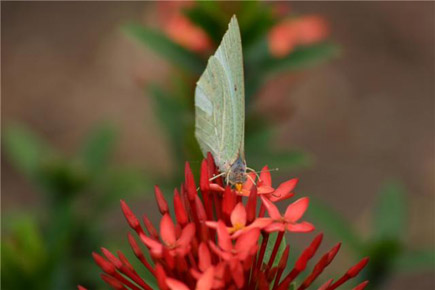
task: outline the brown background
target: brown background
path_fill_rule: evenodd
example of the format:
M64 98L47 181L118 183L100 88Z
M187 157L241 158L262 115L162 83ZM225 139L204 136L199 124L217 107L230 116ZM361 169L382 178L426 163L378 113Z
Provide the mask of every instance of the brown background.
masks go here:
M334 40L343 47L343 56L337 60L311 70L296 78L290 76L277 79L262 91L262 104L275 94L286 95L281 101L295 109L293 119L280 125L280 137L276 142L283 146L302 148L312 153L316 160L315 167L295 173L301 180L298 192L323 199L357 224L363 233L368 223L368 213L378 190L384 181L392 177L402 180L408 190L410 211L408 242L414 246L434 244L435 145L434 140L434 50L434 2L344 2L334 3L296 2L291 8L300 13L321 13L331 22ZM154 3L86 2L27 3L19 2L2 2L2 127L14 120L23 121L55 145L67 152L73 152L88 129L100 120L112 120L122 131L120 146L116 157L118 162L165 172L183 166L171 163L163 134L159 130L147 99L137 80L164 82L170 66L150 51L139 47L119 31L119 25L131 21L156 22ZM33 188L2 158L2 210L34 208L40 200ZM395 278L385 289L434 289L433 275L414 275Z

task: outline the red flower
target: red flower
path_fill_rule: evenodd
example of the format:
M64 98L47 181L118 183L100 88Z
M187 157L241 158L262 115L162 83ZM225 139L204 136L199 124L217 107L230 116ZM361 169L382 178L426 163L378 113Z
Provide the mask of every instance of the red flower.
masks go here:
M314 15L297 17L296 19L288 19L281 22L274 26L268 33L268 42L271 55L275 57L283 57L289 54L296 46L303 45L309 45L323 41L328 37L330 32L328 23L322 17Z
M195 3L188 1L159 1L158 4L159 12L163 29L167 36L175 42L188 49L195 52L203 52L211 49L212 43L209 37L202 29L203 28L197 26L193 23L183 14L182 9L188 7L195 5Z
M243 197L228 186L222 194L216 194L209 182L209 177L218 174L210 154L201 167L200 193L196 189L195 180L188 164L185 169L185 180L180 191L175 190L173 202L175 220L172 219L168 204L163 194L157 186L155 190L155 197L162 216L160 223L160 233L156 230L147 217L143 217L143 225L125 202L121 201L122 210L127 221L149 253L152 261L148 260L136 238L129 232L128 239L135 255L149 273L155 277L159 289L167 290L174 289L179 290L196 289L200 290L217 289L265 289L286 290L305 269L316 253L324 236L319 234L301 254L290 271L285 275L289 254L289 245L280 256L279 249L286 231L299 232L313 231L314 227L309 222L298 222L308 207L308 198L302 198L289 205L283 217L272 202L290 196L295 183L284 183L271 193L265 193L265 189L271 186L271 179L266 166L262 171L259 183L250 185L251 190L245 207ZM93 252L94 260L104 273L101 276L102 280L114 289L152 290L148 280L144 279L120 251L115 255L102 247L102 255ZM305 276L296 288L302 290L309 287L332 261L338 252L341 244L338 244L320 258L314 266L312 272ZM320 289L327 290L336 289L357 275L367 264L368 259L365 258L351 268L340 278L335 281L327 278ZM269 240L270 233L277 231L277 236L273 245ZM257 200L260 195L262 202L262 208L257 212ZM368 283L363 281L355 290L362 290ZM220 186L224 183L221 177L212 183ZM265 254L267 247L273 249L269 256ZM263 217L266 208L270 217ZM283 192L277 197L272 197L276 192ZM86 289L79 285L80 290Z
M269 167L265 165L261 171L259 179L256 184L257 192L260 195L266 196L271 201L275 202L290 198L294 195L293 190L296 186L298 182L298 178L291 179L281 184L275 190L272 186L272 182ZM250 178L248 178L239 194L245 196L249 196L251 190L254 185L254 181L256 177L254 173L250 173Z
M303 215L308 207L309 199L307 198L301 198L296 201L288 206L284 215L282 217L277 207L270 201L267 198L261 197L263 203L267 209L270 216L273 221L273 223L269 225L264 230L268 232L280 231L301 232L310 232L314 230L314 226L310 223L306 222L302 222L298 223L297 222Z
M175 227L173 221L167 213L161 218L160 229L160 234L163 244L144 235L140 237L144 243L150 250L152 254L156 257L161 257L163 253L163 249L166 247L171 255L176 256L174 255L184 256L190 249L190 243L194 235L195 231L195 226L191 223L184 227L182 231L180 236L177 238Z
M204 242L200 244L198 251L199 260L198 267L200 269L192 269L191 272L192 276L197 280L204 279L204 275L208 269L213 268L213 279L212 288L220 288L224 286L224 277L226 266L226 262L220 262L217 266L213 266L212 261L212 257L207 245Z
M247 225L247 215L246 210L242 203L238 203L233 210L231 214L231 227L226 227L228 231L232 238L236 238L240 236L244 232L248 230L253 228L257 228L262 229L269 225L273 221L269 218L259 218L255 219L253 223ZM207 221L206 224L208 226L217 229L219 223L214 221Z

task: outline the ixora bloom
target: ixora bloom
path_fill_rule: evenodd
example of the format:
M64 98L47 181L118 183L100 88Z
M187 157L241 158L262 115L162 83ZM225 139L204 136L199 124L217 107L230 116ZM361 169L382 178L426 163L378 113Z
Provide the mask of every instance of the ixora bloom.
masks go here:
M299 46L315 44L324 40L329 36L330 31L328 22L320 16L314 15L308 15L284 20L273 27L268 34L268 41L270 53L273 56L279 58L287 55L294 50L295 47Z
M180 191L175 190L173 199L174 211L170 210L167 202L159 188L155 187L155 196L159 210L162 215L159 233L146 216L143 217L143 226L125 202L121 200L121 208L128 223L138 237L128 233L128 240L135 255L147 271L155 277L154 281L145 280L120 251L115 255L103 247L102 254L93 253L94 260L103 272L100 277L110 286L115 289L153 289L150 285L157 285L159 289L167 290L252 289L275 289L279 290L294 289L304 290L310 287L332 261L338 252L341 244L336 245L317 260L310 273L303 273L319 248L324 235L318 234L299 256L293 266L288 265L289 248L284 239L285 232L310 232L314 230L313 224L301 220L308 206L309 198L301 198L289 204L283 215L274 203L292 196L292 192L297 180L290 180L274 189L266 167L256 182L249 181L244 190L250 189L250 194L227 187L222 191L223 179L209 179L218 173L211 154L201 165L200 191L197 189L190 167L186 163L185 178ZM358 274L368 262L368 258L364 258L338 279L324 279L318 283L320 290L334 290ZM353 289L363 290L369 282L367 280ZM257 201L262 203L257 211ZM147 249L148 255L142 250ZM79 286L81 290L86 288Z

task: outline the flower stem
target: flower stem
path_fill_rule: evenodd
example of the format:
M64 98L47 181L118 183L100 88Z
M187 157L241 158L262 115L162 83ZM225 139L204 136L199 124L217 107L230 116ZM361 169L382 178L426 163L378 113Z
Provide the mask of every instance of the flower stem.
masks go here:
M272 266L279 248L283 238L285 231L280 231L278 234L273 250L268 263L267 267L269 270Z
M264 217L266 208L265 207L263 203L262 203L260 207L259 216L260 218Z
M262 264L266 248L269 238L269 233L263 233L263 237L262 244L260 250L260 252L258 258L256 267L257 271L259 270Z

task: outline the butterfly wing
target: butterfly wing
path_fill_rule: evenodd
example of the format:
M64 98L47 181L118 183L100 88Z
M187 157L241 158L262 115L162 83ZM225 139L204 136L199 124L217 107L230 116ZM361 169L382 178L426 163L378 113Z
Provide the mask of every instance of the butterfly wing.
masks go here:
M204 155L205 157L207 152L211 152L221 172L227 172L232 164L239 156L244 159L244 126L245 114L243 68L243 63L240 31L236 17L234 15L229 23L229 28L223 37L223 39L216 52L209 60L206 68L204 72L197 83L195 94L195 134Z

